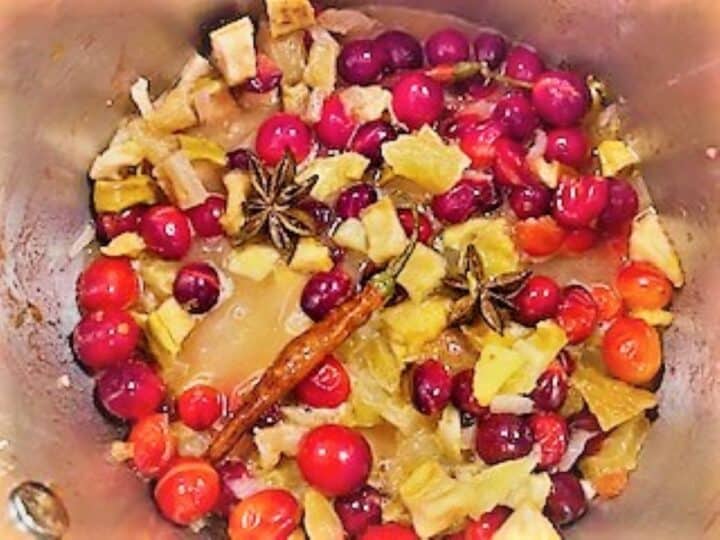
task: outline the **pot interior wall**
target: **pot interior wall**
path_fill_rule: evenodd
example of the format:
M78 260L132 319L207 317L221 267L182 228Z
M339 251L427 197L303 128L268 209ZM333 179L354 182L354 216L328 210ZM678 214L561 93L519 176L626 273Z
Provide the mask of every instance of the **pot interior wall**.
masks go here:
M3 219L0 231L0 461L0 498L19 480L31 478L54 484L69 508L72 524L69 539L172 539L187 534L158 521L145 490L125 469L108 463L108 443L121 432L99 417L92 406L90 381L72 361L66 341L76 319L72 289L83 258L68 259L68 247L88 222L85 169L112 132L116 120L128 109L127 88L139 73L148 76L159 90L173 77L197 39L199 22L229 7L227 3L196 0L156 0L112 2L34 0L21 4L0 1L1 110L0 199ZM587 539L720 538L720 424L720 392L717 361L719 312L712 298L720 295L720 272L713 259L720 216L720 165L706 154L716 140L720 117L720 4L714 0L607 0L506 0L458 1L409 0L385 2L450 13L497 28L513 38L530 41L552 57L593 71L608 79L628 103L633 132L643 138L647 181L684 260L690 281L676 302L677 322L665 339L667 366L660 415L628 492L616 502L596 508L578 530L567 535ZM0 537L10 540L21 537L4 514L0 519ZM389 13L401 27L408 13Z

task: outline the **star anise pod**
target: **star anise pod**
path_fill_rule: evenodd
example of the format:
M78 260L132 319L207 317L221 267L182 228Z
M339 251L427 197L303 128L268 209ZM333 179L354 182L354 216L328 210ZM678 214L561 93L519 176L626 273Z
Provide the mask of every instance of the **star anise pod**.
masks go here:
M313 176L301 183L295 182L297 172L295 160L291 153L287 152L274 171L267 170L255 155L249 157L252 187L252 193L243 206L246 217L246 221L235 240L236 245L241 245L263 233L267 234L273 245L289 259L293 255L299 238L313 235L315 231L309 216L295 207L298 202L307 197L318 180L318 176Z
M485 279L482 262L475 246L469 245L465 253L463 274L444 279L445 286L465 294L453 304L450 315L450 326L472 323L479 315L493 331L502 334L504 329L504 320L501 310L513 310L514 306L511 300L511 296L520 290L530 276L531 271L523 271L507 273L491 278Z

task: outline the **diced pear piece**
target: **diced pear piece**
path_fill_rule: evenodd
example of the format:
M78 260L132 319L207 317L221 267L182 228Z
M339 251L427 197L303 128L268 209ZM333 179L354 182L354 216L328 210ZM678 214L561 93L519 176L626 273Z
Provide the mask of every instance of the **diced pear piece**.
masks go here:
M676 287L682 287L684 283L684 276L679 258L654 209L651 209L635 219L633 223L629 244L629 254L631 260L648 262L654 265L664 273Z
M438 194L446 191L461 179L463 171L471 164L470 160L457 146L446 144L442 139L432 128L425 126L418 133L400 136L397 140L383 144L382 150L385 160L397 175L408 178L432 194Z
M352 86L341 91L339 95L345 109L349 115L361 123L377 120L381 118L385 111L389 110L392 99L392 94L387 90L378 85L371 86Z
M322 272L331 270L334 264L328 247L316 239L308 237L300 239L288 267L299 272L309 273Z
M143 77L139 77L130 88L130 94L133 101L143 117L147 117L154 109L149 92L149 81Z
M178 149L178 143L177 138L152 126L149 122L141 119L136 119L129 122L127 126L127 130L132 140L136 142L142 149L143 154L153 165L158 166L173 152Z
M223 176L223 182L227 191L227 201L225 214L220 218L220 222L223 228L228 235L233 236L238 234L245 222L245 216L243 212L243 204L250 192L251 184L251 177L249 173L244 171L234 170Z
M192 97L188 88L182 87L176 87L160 98L154 105L154 110L149 113L146 117L148 124L159 131L165 133L172 133L186 129L197 125L198 120L194 109L192 105Z
M405 232L399 220L395 206L389 197L384 197L377 202L364 209L360 217L367 233L368 245L368 255L373 262L381 264L402 253L408 242Z
M228 256L226 263L227 270L232 274L248 278L254 281L258 282L262 281L273 272L275 267L281 259L280 253L272 247L265 245L250 245L245 247L233 250Z
M312 27L315 23L315 12L314 8L309 0L266 0L266 4L271 34L273 38L278 38L289 34L296 31Z
M208 161L223 168L227 163L227 155L224 149L217 143L207 138L183 135L178 136L182 150L190 161L203 160Z
M410 257L405 267L398 277L398 283L403 286L408 293L411 299L415 301L421 301L441 285L443 279L447 273L447 263L444 257L432 249L421 243L418 243Z
M332 504L321 494L314 489L310 489L305 493L304 500L304 527L310 540L343 540L346 536L341 522L334 509Z
M153 204L158 201L154 187L155 183L148 175L135 175L122 180L99 180L94 183L93 190L93 199L94 209L98 212L119 212L130 207L140 204Z
M561 169L560 163L556 161L549 162L541 156L528 160L530 168L540 180L544 184L550 188L553 189L557 188L559 180Z
M112 239L109 244L100 248L101 253L104 255L114 257L126 256L132 258L137 258L145 250L146 245L143 239L139 234L132 232L126 232Z
M298 176L296 182L302 183L314 175L318 175L318 180L311 192L313 198L326 202L335 194L351 183L360 179L369 165L369 160L358 153L349 152L332 157L316 159L307 166Z
M454 462L460 463L463 459L462 454L462 429L459 411L452 406L448 406L444 410L438 423L436 435L439 443L446 457Z
M256 431L254 441L259 453L260 465L265 471L274 468L279 462L283 455L294 457L293 456L297 455L301 438L311 429L309 427L301 426L285 422L281 422L273 426Z
M118 180L122 178L122 169L139 165L144 157L143 147L133 140L127 140L112 145L96 158L92 165L89 175L91 179L96 180L107 179Z
M447 325L449 302L446 298L432 297L422 302L407 301L384 310L381 314L381 320L384 326L384 330L391 340L407 346L412 350L418 349L424 344L438 337Z
M557 532L550 521L537 509L528 505L516 509L493 536L493 540L522 540L526 539L539 540L561 540L561 536Z
M473 394L481 406L489 406L493 398L498 394L505 383L516 371L522 367L525 361L522 355L512 349L496 345L488 345L482 350L480 359L475 366L473 384Z
M180 351L184 340L189 335L195 324L195 320L186 312L174 298L170 297L156 310L149 315L147 323L148 335L152 349L156 354L163 367L169 367L164 364L164 360L174 358Z
M362 253L366 253L368 248L368 241L364 226L360 220L356 218L350 218L340 224L333 235L333 240L338 246L354 250Z
M364 359L370 373L384 390L388 392L393 392L397 390L401 380L404 363L401 359L397 357L384 339L378 338L365 341L356 353Z
M469 517L476 518L488 511L508 498L512 492L524 484L537 465L537 458L532 454L526 457L497 464L485 469L476 476L466 481L473 489L473 499Z
M317 17L318 24L334 34L345 35L351 34L360 35L368 35L372 34L380 24L378 20L367 15L360 11L351 9L342 9L328 8L322 10Z
M161 302L173 295L173 287L176 276L179 269L179 264L175 262L152 258L147 258L140 261L139 273L145 288L149 289Z
M304 83L303 82L293 85L289 85L283 84L281 89L282 93L282 97L283 107L286 112L300 116L304 115L308 107L310 95L310 88Z
M530 474L525 482L521 484L509 494L504 504L512 508L519 508L523 506L529 506L538 510L542 511L546 503L546 501L552 487L552 483L548 473Z
M229 86L236 86L257 75L256 54L254 40L254 27L250 17L245 17L214 31L210 34L213 58Z
M167 178L167 182L162 184L169 198L175 202L177 206L184 210L204 203L209 194L202 182L197 172L193 167L187 154L182 151L178 151L173 153L164 160L161 165L162 171Z
M311 32L313 39L313 43L310 50L306 67L303 78L304 82L309 86L330 93L334 90L337 80L337 59L340 53L340 46L329 32L319 27L315 27Z
M469 244L473 244L477 249L482 261L485 274L490 278L504 273L516 271L520 268L520 258L510 232L510 226L505 218L488 219L484 218L474 218L464 223L450 227L444 231L442 239L445 247L463 253Z
M669 311L660 309L639 309L631 311L630 315L635 318L641 319L651 326L658 326L667 327L671 325L674 319L673 313Z
M636 152L623 141L619 140L604 140L598 145L597 152L600 160L602 176L613 176L624 169L632 165L638 164L640 160Z

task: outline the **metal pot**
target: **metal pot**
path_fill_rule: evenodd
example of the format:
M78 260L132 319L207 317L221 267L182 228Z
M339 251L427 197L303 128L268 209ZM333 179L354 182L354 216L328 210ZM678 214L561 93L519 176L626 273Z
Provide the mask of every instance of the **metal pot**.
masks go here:
M88 221L86 169L128 107L126 97L129 84L139 73L150 77L157 89L172 78L198 39L198 23L226 5L205 0L126 0L122 2L79 0L30 0L0 3L1 82L0 237L0 498L21 480L32 479L52 484L67 506L72 524L67 539L170 539L192 535L159 521L144 487L128 471L107 461L108 443L118 436L118 429L105 422L92 407L91 381L73 362L66 341L77 317L72 290L83 260L68 258L68 247ZM665 337L667 367L659 416L628 490L618 501L598 506L568 537L590 539L631 539L720 538L720 362L719 313L713 294L720 294L720 273L712 260L720 224L720 161L714 160L720 122L720 4L715 0L500 0L466 1L401 0L383 2L383 6L399 4L451 13L494 27L606 77L628 102L633 131L645 138L648 184L681 254L689 278L674 307L679 317ZM4 514L0 519L0 538L25 538ZM395 19L403 23L414 19L403 13ZM442 25L440 16L429 24Z

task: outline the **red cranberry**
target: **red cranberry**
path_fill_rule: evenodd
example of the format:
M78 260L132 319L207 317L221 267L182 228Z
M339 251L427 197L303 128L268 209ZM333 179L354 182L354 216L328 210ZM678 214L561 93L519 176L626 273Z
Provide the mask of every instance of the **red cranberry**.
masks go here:
M228 154L228 164L231 169L235 169L244 171L249 170L250 166L250 157L252 153L246 149L238 149L229 153Z
M529 184L521 186L514 186L511 190L508 200L510 207L519 219L536 218L547 214L551 211L552 192L541 184Z
M485 417L488 413L489 409L479 404L473 393L473 383L474 373L473 369L468 369L455 374L452 380L452 389L451 396L453 405L462 412L481 418Z
M431 66L435 66L443 64L454 64L468 60L470 55L470 45L468 40L464 34L452 28L448 28L435 33L428 38L425 44L425 51L428 62Z
M334 94L325 100L320 120L315 126L318 140L328 148L338 150L346 148L351 137L356 128L356 123L352 117L346 112L344 105L339 95Z
M379 82L384 72L389 66L391 62L389 52L374 40L361 39L344 44L337 62L339 75L349 84L364 85L369 85Z
M335 220L335 214L332 208L320 201L312 198L307 198L298 204L298 209L304 212L310 216L318 230L323 231L329 228Z
M518 92L514 92L500 100L497 104L493 112L493 118L504 125L509 136L518 141L523 141L530 137L539 124L539 119L530 101L525 94Z
M106 243L124 233L131 232L138 232L142 217L147 209L146 206L141 205L128 208L119 212L111 213L101 213L96 216L96 233L100 242Z
M619 231L633 219L637 213L639 208L639 200L638 195L634 188L627 181L613 178L606 179L608 190L608 199L607 204L601 213L598 219L598 225L603 231L615 232Z
M573 285L565 288L562 293L562 298L558 307L556 317L558 324L564 329L570 344L578 344L586 340L592 333L597 323L599 315L599 310L597 304L589 291L582 286L578 285Z
M596 245L598 238L598 234L594 229L588 228L582 228L578 229L573 229L567 232L566 236L563 243L563 247L565 251L571 254L578 254L583 253L591 249Z
M302 162L310 153L313 141L311 131L298 116L285 113L277 113L264 121L258 129L256 141L256 151L261 160L271 166L277 165L283 158L287 151L291 152L297 163Z
M389 59L389 66L393 71L401 70L422 68L423 62L423 53L422 46L419 41L415 37L408 33L396 30L392 30L384 33L376 38L376 43L387 52Z
M412 375L412 394L413 402L417 410L426 415L433 415L439 412L446 407L450 400L452 388L452 381L451 376L446 366L442 363L436 360L427 360L414 368Z
M606 435L602 430L596 417L587 409L584 410L571 416L568 420L569 431L583 430L592 433L598 433L593 438L587 441L584 450L583 455L588 456L594 455L600 451Z
M359 537L359 540L418 540L418 537L415 533L412 528L391 522L381 525L374 525L369 527L366 532Z
M197 235L203 238L210 238L220 236L224 234L224 230L220 222L221 217L224 215L226 208L226 201L223 197L212 195L201 204L186 210L186 214L192 223L193 228Z
M361 183L349 187L340 194L336 202L335 211L338 217L344 220L350 218L357 218L363 210L377 201L378 197L376 189L371 184Z
M552 487L544 508L544 512L557 527L569 525L582 517L585 513L587 509L587 501L579 479L571 473L567 472L562 472L551 475Z
M418 213L418 241L425 244L429 243L433 234L433 227L428 217L423 213ZM411 210L407 209L399 209L397 213L400 222L407 236L409 237L413 234L415 227L415 219Z
M457 131L460 141L460 146L462 150L472 161L473 167L479 169L489 167L495 162L496 152L495 143L506 135L506 127L501 123L496 120L492 120L479 124L467 120L463 123L458 122Z
M341 521L345 531L350 537L355 537L363 533L370 525L379 525L382 521L381 494L373 487L367 485L352 493L338 498L334 501L334 509Z
M357 490L365 484L371 470L372 456L369 444L359 432L341 425L328 424L313 429L302 438L297 457L297 462L303 476L307 482L327 496L342 496Z
M586 162L589 156L590 150L590 144L588 139L584 132L579 128L572 127L568 128L560 128L550 131L547 136L547 145L545 156L548 160L555 160L568 166L578 168L583 166Z
M139 283L128 258L120 258L98 257L80 275L77 285L77 299L79 307L86 311L95 311L101 309L127 309L135 303L139 296Z
M527 82L535 82L545 70L545 66L542 60L536 52L525 46L518 45L511 48L507 55L505 71L506 75L514 79Z
M502 201L494 182L488 179L479 179L463 178L448 191L442 194L434 196L431 203L433 212L437 218L445 222L455 224L464 222L477 213L487 212L498 208Z
M401 78L393 88L393 97L392 106L395 114L399 121L405 124L412 130L418 129L425 124L432 124L440 118L444 108L444 94L442 86L437 82L421 73L409 73Z
M532 93L532 101L538 113L543 120L554 127L568 127L578 124L589 110L591 98L587 84L579 75L573 72L561 71L549 71L542 74L535 83Z
M590 226L600 215L606 207L609 195L607 182L604 178L591 176L585 176L575 179L570 178L562 180L555 194L553 214L556 221L561 225L568 228L580 228Z
M351 144L351 150L360 154L371 160L375 164L380 164L382 161L382 145L387 142L395 140L398 135L397 130L389 123L383 120L376 120L364 124L358 129L353 138Z
M97 370L102 369L129 359L137 346L140 336L140 329L134 320L127 312L114 309L108 309L87 314L77 325L73 334L73 340L75 352L82 363L89 368Z
M112 415L120 419L136 421L155 412L163 401L165 394L165 386L162 379L145 363L138 361L127 361L110 367L101 374L96 383L96 395L105 410Z
M250 92L259 93L266 93L279 87L283 75L282 71L272 59L266 55L262 54L257 54L257 72L256 76L252 78L245 83L245 89Z
M536 407L541 410L556 411L560 409L566 400L568 392L568 374L561 368L559 364L552 364L538 379L536 386L531 395Z
M319 321L325 317L327 313L337 306L347 297L350 292L352 284L351 280L348 275L338 269L328 272L321 272L312 276L305 286L301 296L301 307L306 314L315 321Z
M295 390L296 395L301 402L312 407L321 408L333 408L337 407L346 401L350 393L351 387L350 378L342 363L330 355L307 376L298 385Z
M569 376L573 374L577 366L575 361L570 353L566 350L561 350L556 359L556 360L565 373Z
M192 263L181 268L174 281L173 292L175 299L186 309L191 313L196 314L206 313L216 305L220 292L220 281L217 271L207 263Z
M508 460L516 459L526 456L531 452L533 444L532 432L528 423L524 418L511 414L492 414L478 423L476 437L476 448L479 456L486 464L493 465Z
M474 113L459 113L454 113L446 115L438 124L437 132L446 139L459 139L466 135L472 131L478 131L482 126L484 121L482 116Z
M483 32L477 36L474 42L475 58L480 62L485 62L490 69L497 69L504 60L507 53L507 45L505 39L499 34L492 32Z
M154 206L147 211L142 219L140 233L149 250L162 258L172 260L178 260L184 257L190 249L192 234L190 223L186 215L177 208L172 206Z
M202 431L209 429L219 419L222 414L223 408L223 398L222 394L212 387L207 385L195 385L184 391L179 397L177 401L177 411L182 422L193 430Z
M221 493L215 508L220 515L227 517L230 513L232 508L245 494L245 488L255 484L244 462L229 462L219 466L217 470L221 481Z
M501 527L512 513L511 509L505 506L497 506L492 510L485 513L476 521L471 521L465 530L463 535L459 540L492 540L493 536Z
M489 98L497 91L498 87L497 83L491 79L486 79L482 74L478 74L468 79L455 83L454 88L458 94L477 101Z
M522 185L536 182L535 181L526 163L526 157L527 151L522 145L508 138L499 138L494 145L495 153L494 170L498 183L505 186Z
M557 283L551 278L540 275L533 275L527 282L514 298L515 310L515 317L520 323L528 326L532 326L543 320L554 317L557 311L561 298L561 290Z
M567 425L565 418L554 412L543 411L533 414L530 419L530 424L535 442L539 444L540 448L540 454L539 467L546 469L550 468L558 464L564 455L567 449L569 436Z

